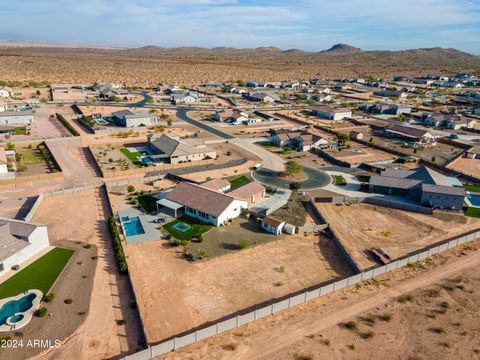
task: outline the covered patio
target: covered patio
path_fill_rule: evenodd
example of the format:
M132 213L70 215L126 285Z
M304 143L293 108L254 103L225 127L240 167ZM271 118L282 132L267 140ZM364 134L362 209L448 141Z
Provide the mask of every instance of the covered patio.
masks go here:
M178 218L183 216L185 211L185 209L183 205L177 203L172 201L165 198L162 198L156 202L157 208L157 212L162 212L174 217L174 218Z

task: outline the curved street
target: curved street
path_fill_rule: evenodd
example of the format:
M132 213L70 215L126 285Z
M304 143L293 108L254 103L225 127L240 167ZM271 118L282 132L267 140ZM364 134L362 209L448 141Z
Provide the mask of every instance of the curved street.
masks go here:
M304 167L304 173L309 177L305 180L301 181L296 181L301 184L301 189L307 190L311 190L321 188L326 186L331 183L331 177L325 172L321 170L309 167ZM266 185L285 189L289 189L291 181L286 180L278 177L276 172L266 168L261 168L252 172L252 176L258 181Z

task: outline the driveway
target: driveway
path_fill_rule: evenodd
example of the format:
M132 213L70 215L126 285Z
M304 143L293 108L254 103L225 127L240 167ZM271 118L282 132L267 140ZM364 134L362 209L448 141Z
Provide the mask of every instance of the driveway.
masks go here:
M274 172L283 171L284 169L285 160L279 156L261 147L254 144L251 139L241 139L237 138L231 142L238 146L239 146L261 158L263 162L262 167L263 168L274 171Z
M301 189L308 190L322 188L330 184L331 180L330 176L325 172L321 170L310 167L304 167L304 172L308 177L307 179L302 181L298 181L301 185ZM278 188L289 189L290 185L292 181L284 179L278 177L276 172L271 170L263 167L259 169L252 172L252 175L255 179L263 184L271 186Z
M261 201L257 202L252 208L251 210L255 212L263 215L267 215L287 204L289 198L292 192L291 190L279 188L273 195L265 198Z

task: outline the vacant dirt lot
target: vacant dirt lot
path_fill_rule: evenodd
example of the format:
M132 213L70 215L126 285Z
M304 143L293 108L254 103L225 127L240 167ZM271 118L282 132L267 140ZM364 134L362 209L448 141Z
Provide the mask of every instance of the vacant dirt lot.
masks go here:
M62 240L66 239L85 242L94 245L98 248L98 257L93 282L93 288L90 304L90 309L83 324L66 338L61 340L65 342L61 348L55 351L47 351L41 359L104 358L137 349L140 338L140 330L134 310L130 309L129 302L132 298L129 288L128 278L118 275L106 223L107 214L104 195L97 190L92 190L72 194L65 196L57 196L44 199L37 213L32 221L48 225L50 241ZM116 323L120 320L126 320L124 326Z
M350 164L354 164L367 163L378 161L387 160L396 158L394 155L378 150L371 148L367 146L352 142L350 142L350 148L339 151L338 149L329 149L323 150L327 153L338 160L346 162Z
M311 360L332 359L393 359L397 360L416 359L475 359L479 351L478 336L478 294L480 287L477 268L480 263L479 240L434 256L416 267L408 267L378 277L376 281L366 282L360 286L350 287L230 331L207 339L158 358L165 359L268 359ZM353 320L358 330L351 331L340 325ZM405 294L413 296L409 302Z
M330 240L324 238L302 237L291 236L284 239L219 257L194 263L188 262L181 257L181 249L171 247L165 242L153 242L141 244L128 245L126 250L129 260L129 267L137 298L149 342L153 343L245 308L336 277L349 275L351 271L337 249Z
M432 215L427 215L387 208L364 204L345 206L347 205L322 204L316 203L317 208L337 234L350 253L362 268L367 268L376 264L375 260L366 251L372 247L383 247L392 258L397 258L446 239L480 227L480 220L464 216L460 214L437 212Z
M465 174L471 175L475 177L480 177L480 161L477 159L460 158L448 166L450 168L461 172Z

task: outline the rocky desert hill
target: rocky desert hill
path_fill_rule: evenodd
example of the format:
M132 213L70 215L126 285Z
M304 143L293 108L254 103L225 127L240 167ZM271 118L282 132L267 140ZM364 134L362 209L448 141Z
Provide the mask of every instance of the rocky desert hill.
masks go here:
M222 81L242 79L254 79L266 81L275 81L299 79L307 79L314 76L330 79L353 76L371 76L383 78L397 74L410 75L421 75L433 73L451 74L461 72L480 72L480 57L453 49L436 48L395 51L367 51L345 44L337 44L326 50L318 52L308 52L297 49L284 50L274 47L264 47L252 49L239 49L224 47L210 49L195 47L165 48L156 46L146 46L138 48L122 49L91 47L44 47L38 46L4 47L0 46L0 80L39 81L73 83L88 83L98 81L107 81L144 86L154 85L160 82L175 82L185 84L191 84L204 81Z

